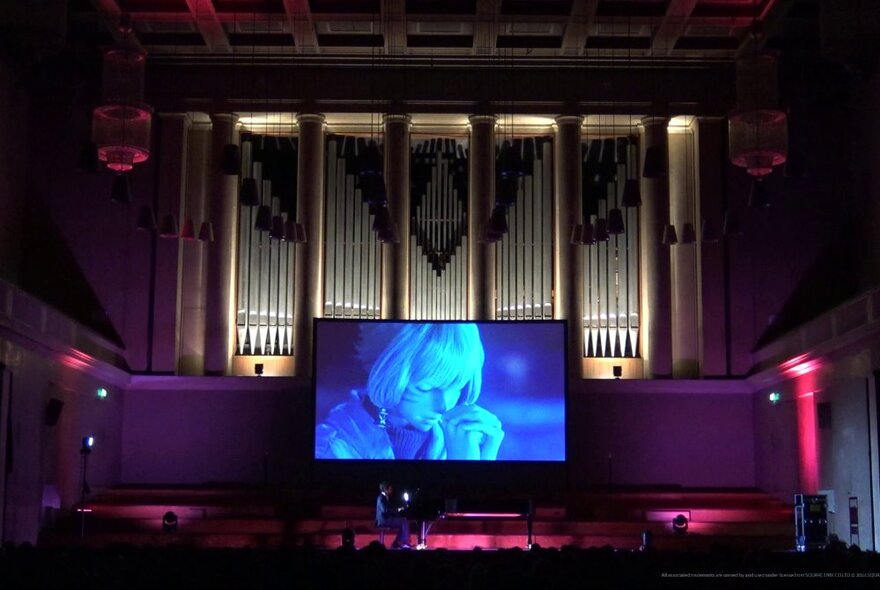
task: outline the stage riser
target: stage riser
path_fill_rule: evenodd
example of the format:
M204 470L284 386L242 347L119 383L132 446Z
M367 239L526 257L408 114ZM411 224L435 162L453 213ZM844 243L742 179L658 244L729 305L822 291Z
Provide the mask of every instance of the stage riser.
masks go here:
M372 500L359 504L319 504L319 498L296 492L270 494L235 490L128 489L107 491L96 495L86 516L86 545L101 546L117 543L218 547L339 546L344 529L353 529L359 548L377 539ZM642 531L650 530L657 548L710 549L715 544L749 548L790 549L793 544L793 509L759 492L665 492L653 494L637 492L564 494L557 498L560 502L538 504L533 522L533 539L544 546L609 546L635 549L641 542ZM428 538L430 547L455 549L521 547L527 543L527 523L523 520L481 520L447 519L434 522ZM79 517L74 513L54 519L53 529L41 536L40 543L47 545L79 544ZM689 534L675 534L671 527L672 518L679 513L689 516ZM179 520L175 534L161 531L162 516L172 510ZM417 529L414 523L411 529L414 541Z

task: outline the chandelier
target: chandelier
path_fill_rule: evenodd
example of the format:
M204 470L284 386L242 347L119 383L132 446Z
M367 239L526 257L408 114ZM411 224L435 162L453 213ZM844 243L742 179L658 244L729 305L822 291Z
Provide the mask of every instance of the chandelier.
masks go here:
M143 102L144 86L144 70L146 54L124 42L122 45L104 51L103 61L102 104L94 109L92 119L92 139L97 149L98 160L106 163L106 167L119 173L131 170L134 165L145 161L149 158L151 129L152 108ZM131 30L131 24L124 18L119 30L127 37Z

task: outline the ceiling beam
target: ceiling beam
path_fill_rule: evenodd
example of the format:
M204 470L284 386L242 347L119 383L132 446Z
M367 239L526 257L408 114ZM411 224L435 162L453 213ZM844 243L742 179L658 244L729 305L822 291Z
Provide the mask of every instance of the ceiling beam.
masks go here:
M496 47L496 40L498 35L499 19L501 0L477 0L475 21L474 26L474 39L473 54L478 56L487 55L493 55Z
M671 0L669 4L665 15L659 25L653 37L652 44L652 51L653 55L667 56L671 54L679 38L685 30L688 21L694 8L699 0Z
M321 52L318 42L312 15L308 0L283 0L285 11L298 53L316 54Z
M186 0L189 9L195 21L196 26L203 38L210 51L221 53L230 53L232 49L227 35L218 16L212 0Z
M572 9L564 33L561 54L568 56L575 56L580 55L584 50L589 31L589 26L593 21L599 4L599 0L574 0L572 3Z
M405 54L407 49L407 22L406 15L405 0L381 0L381 16L385 47L386 54L395 55Z

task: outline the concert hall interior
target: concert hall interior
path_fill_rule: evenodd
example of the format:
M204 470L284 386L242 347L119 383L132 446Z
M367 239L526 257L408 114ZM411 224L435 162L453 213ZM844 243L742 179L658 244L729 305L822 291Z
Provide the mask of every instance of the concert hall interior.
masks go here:
M360 549L379 539L372 512L380 480L440 500L449 516L433 522L427 547L453 549L525 547L525 515L504 516L509 502L524 501L537 545L637 549L648 531L659 548L700 550L719 544L776 551L795 548L794 494L826 495L828 534L872 552L880 541L880 468L878 446L880 350L880 73L880 8L869 2L810 0L38 0L0 3L0 462L3 542L100 547L113 542L200 547L338 547L346 530ZM456 345L477 347L458 364L442 356L453 344L408 342L431 325ZM379 402L380 367L406 367L395 398ZM342 438L366 419L372 445ZM398 330L381 345L368 342L375 327ZM416 375L460 371L442 383Z

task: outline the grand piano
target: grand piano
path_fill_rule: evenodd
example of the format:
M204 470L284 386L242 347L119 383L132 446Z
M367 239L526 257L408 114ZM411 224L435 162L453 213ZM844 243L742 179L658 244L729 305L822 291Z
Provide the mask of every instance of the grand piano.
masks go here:
M433 524L441 520L523 520L526 524L526 536L527 548L532 546L532 528L534 508L531 499L523 498L488 499L462 498L430 498L417 493L401 514L418 522L418 549L427 549L427 537Z

